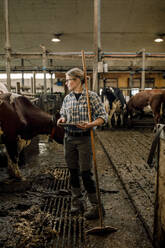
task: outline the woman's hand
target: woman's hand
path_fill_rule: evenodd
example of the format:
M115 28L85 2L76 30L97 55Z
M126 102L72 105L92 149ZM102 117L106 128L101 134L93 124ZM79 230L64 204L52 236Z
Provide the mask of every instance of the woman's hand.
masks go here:
M57 126L60 126L60 123L65 123L66 121L66 119L62 117L60 118L59 118L57 122Z
M77 128L84 129L88 129L92 128L96 126L101 126L104 122L105 121L101 118L96 119L95 121L89 122L83 122L76 125Z
M81 123L76 125L77 128L84 129L88 129L93 127L93 126L92 122L83 122Z

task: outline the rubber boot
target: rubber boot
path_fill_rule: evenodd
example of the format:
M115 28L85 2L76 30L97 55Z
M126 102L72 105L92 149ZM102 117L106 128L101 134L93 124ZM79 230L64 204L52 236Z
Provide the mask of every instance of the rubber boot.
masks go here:
M88 194L88 198L91 204L91 206L88 211L85 212L84 217L88 220L98 219L99 217L99 211L98 200L96 195L95 193L93 194ZM105 210L103 205L101 202L102 214L104 217L105 215Z
M81 192L80 188L73 188L72 186L71 190L72 194L71 209L71 213L72 215L84 212L85 208L86 208L85 204L85 200L84 200L82 195Z

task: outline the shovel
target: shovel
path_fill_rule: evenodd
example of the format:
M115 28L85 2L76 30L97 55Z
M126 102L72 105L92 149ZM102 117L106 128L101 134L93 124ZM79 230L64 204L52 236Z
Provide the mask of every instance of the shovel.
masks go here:
M94 136L93 130L91 127L90 131L91 141L93 157L94 167L94 171L96 183L96 192L98 200L99 218L100 222L100 226L96 227L93 228L85 232L88 234L99 235L104 235L117 231L117 229L111 226L105 226L103 223L103 214L102 210L100 194L99 185L98 173L97 168L95 151ZM82 61L84 74L86 93L87 97L88 113L89 122L92 122L91 111L90 107L90 103L88 91L87 76L86 70L85 55L83 50L81 51L82 55Z

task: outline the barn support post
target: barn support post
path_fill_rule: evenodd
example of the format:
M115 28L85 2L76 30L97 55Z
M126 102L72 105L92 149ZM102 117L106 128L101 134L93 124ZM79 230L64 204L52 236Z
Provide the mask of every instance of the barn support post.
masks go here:
M99 84L98 67L98 63L101 59L100 53L101 51L101 46L100 31L100 27L101 13L101 9L100 11L101 4L100 0L94 0L94 54L95 52L93 67L93 90L97 92L98 94L99 89L98 84Z
M141 81L141 89L144 90L145 88L145 60L146 54L145 53L145 49L143 49L142 52L142 66Z
M17 82L16 85L16 93L19 94L21 93L20 88L20 82Z
M131 97L131 90L133 86L133 74L135 74L131 71L130 70L129 79L129 85L128 85L130 89L129 93L129 97Z
M22 71L22 91L24 91L24 71ZM21 65L24 69L24 59L21 59Z
M52 95L53 92L53 74L54 73L50 72L51 79L50 80L51 84L50 91Z
M88 86L89 90L92 90L91 77L92 76L88 76Z
M42 49L42 64L43 68L41 69L43 69L44 79L44 94L48 93L47 92L47 88L46 75L47 61L47 57L46 50L45 46L41 45L40 46Z
M33 71L33 93L36 94L36 73L37 72Z
M129 88L132 88L133 86L133 72L131 71L129 75Z
M6 61L6 65L7 81L7 86L9 91L11 91L11 79L10 75L11 71L11 48L10 41L9 24L9 15L8 0L4 0L4 10L5 14L4 12L5 20L5 47Z
M53 91L53 73L54 72L50 71L50 77L51 75L50 82L50 92L52 95ZM53 65L53 59L48 60L50 61L50 67L54 66Z
M31 77L31 92L33 95L34 91L34 86L33 77Z

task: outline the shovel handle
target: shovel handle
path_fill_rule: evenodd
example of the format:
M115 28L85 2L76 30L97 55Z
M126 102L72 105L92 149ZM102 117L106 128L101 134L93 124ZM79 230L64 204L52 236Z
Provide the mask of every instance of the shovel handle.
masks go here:
M97 167L96 160L95 148L94 137L93 128L91 128L90 131L91 140L92 150L94 166L94 171L96 182L96 191L98 200L99 214L100 222L100 226L103 227L103 216L101 202L100 192L99 187L99 183ZM82 61L84 74L85 84L87 98L88 110L88 114L89 122L92 122L91 112L90 103L89 95L88 91L87 74L86 70L85 55L83 50L81 51L82 55Z

